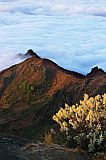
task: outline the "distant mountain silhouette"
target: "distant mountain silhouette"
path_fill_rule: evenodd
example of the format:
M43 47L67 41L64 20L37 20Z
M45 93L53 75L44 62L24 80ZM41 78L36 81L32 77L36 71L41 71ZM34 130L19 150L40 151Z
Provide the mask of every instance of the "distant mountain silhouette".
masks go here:
M91 96L98 94L102 94L106 92L106 74L103 70L96 67L86 76L76 72L67 70L61 67L49 59L45 59L40 57L32 50L28 50L25 55L20 54L17 56L27 57L28 59L1 72L0 73L0 132L7 132L29 136L34 136L38 134L38 133L42 133L53 124L52 119L52 115L61 107L63 107L65 102L71 104L75 103L80 101L79 100L83 98L83 93L87 93Z

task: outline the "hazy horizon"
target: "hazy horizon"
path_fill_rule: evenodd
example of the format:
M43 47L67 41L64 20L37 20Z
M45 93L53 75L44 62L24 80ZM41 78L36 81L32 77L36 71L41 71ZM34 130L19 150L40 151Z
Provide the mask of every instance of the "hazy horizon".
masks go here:
M101 1L97 0L62 0L38 0L0 0L0 32L1 36L0 41L0 71L14 64L18 63L23 60L15 57L17 53L26 53L28 49L33 49L36 53L42 57L49 58L57 63L63 67L67 69L76 71L85 74L89 72L93 66L98 66L106 71L106 1L104 0Z

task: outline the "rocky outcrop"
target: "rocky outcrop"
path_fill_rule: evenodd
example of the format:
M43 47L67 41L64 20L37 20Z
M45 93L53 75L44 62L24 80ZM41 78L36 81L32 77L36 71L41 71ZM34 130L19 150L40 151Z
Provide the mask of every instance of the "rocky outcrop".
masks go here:
M31 49L27 51L26 56L34 56L36 58L41 58Z
M29 49L26 54L18 53L16 56L16 57L21 58L23 59L32 57L39 58L41 58L31 49Z
M33 143L27 144L22 148L20 154L22 158L26 158L26 160L30 160L32 158L38 160L65 160L89 160L89 158L86 153L78 151L79 150L74 150L73 148L73 150L66 148L60 146L55 144L56 145L51 144L53 145L47 145L43 143L37 142L38 143Z

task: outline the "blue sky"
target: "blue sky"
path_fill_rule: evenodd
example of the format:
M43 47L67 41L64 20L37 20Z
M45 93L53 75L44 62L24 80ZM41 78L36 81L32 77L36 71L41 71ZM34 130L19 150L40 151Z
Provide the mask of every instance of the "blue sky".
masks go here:
M18 63L23 60L16 58L16 53L25 53L28 49L32 49L42 57L50 58L51 59L63 67L67 69L76 71L85 74L90 71L92 67L97 66L102 67L106 72L106 0L88 0L90 1L84 0L0 0L0 70L10 66L13 64Z

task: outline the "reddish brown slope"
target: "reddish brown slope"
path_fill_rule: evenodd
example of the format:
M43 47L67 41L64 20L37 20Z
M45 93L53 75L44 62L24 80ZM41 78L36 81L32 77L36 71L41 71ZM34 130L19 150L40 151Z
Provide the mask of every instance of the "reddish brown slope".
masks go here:
M83 78L83 76L79 74L74 74L76 73L67 71L60 67L58 65L51 61L46 59L41 59L40 57L36 57L34 56L21 63L3 71L0 74L0 97L1 95L0 104L1 104L0 107L6 107L10 106L14 101L14 104L18 105L23 105L23 107L27 105L27 98L31 98L29 97L32 96L34 100L34 96L35 97L35 101L42 97L47 96L51 96L56 93L57 90L61 89L65 86L71 84L73 84L79 81ZM37 87L38 85L38 95L36 94L37 92ZM44 90L42 92L42 90L44 86ZM40 94L39 91L39 90L41 90ZM39 89L40 88L41 86L41 89Z
M90 96L94 96L99 94L103 94L106 93L106 72L105 72L101 69L97 68L99 67L94 67L90 73L88 74L87 75L84 79L83 78L81 82L80 80L80 83L74 85L70 85L66 87L65 91L66 97L72 97L71 99L71 103L75 103L81 101L79 100L83 99L83 95L86 93Z
M62 68L53 62L47 59L43 59L30 51L30 54L32 57L17 65L15 65L5 70L0 73L0 130L7 132L5 131L7 131L24 134L24 135L31 136L40 130L46 125L42 126L42 125L45 121L46 123L45 118L42 123L42 120L43 116L46 117L45 113L49 105L52 101L52 98L57 91L62 89L63 87L68 85L72 85L81 81L84 76L80 74L74 72L68 71ZM29 55L27 52L27 56L29 57ZM49 112L51 113L51 109Z

